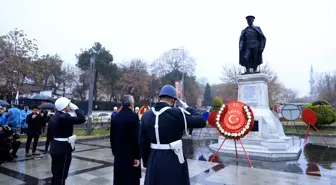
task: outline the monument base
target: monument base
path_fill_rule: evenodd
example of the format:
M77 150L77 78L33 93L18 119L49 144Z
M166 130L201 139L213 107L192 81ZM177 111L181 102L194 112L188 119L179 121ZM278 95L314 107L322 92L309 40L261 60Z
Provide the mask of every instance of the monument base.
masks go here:
M274 161L293 161L298 159L301 153L301 148L299 142L299 138L298 137L294 138L288 138L279 140L280 139L272 140L267 140L259 139L259 140L251 138L243 138L242 141L246 152L251 160ZM236 157L236 152L235 148L234 141L230 139L227 139L221 148L218 153L219 157L227 156L228 157ZM219 136L218 143L213 144L209 146L210 150L215 153L218 149L222 143L224 138L223 136ZM243 150L238 140L236 143L237 149L238 154L240 159L245 159L245 155ZM295 141L293 146L293 139Z
M268 79L267 75L262 73L255 74L249 74L238 76L238 101L242 102L250 106L253 112L255 122L252 131L242 139L245 148L247 153L251 159L258 159L271 161L292 160L297 160L301 152L301 148L299 138L296 139L285 135L282 124L270 109L269 104L267 83ZM219 156L236 156L234 141L229 139L227 139L222 147L219 151ZM217 144L213 144L209 146L211 151L216 152L220 146L224 138L219 136ZM237 144L238 155L244 155L243 151L239 142Z

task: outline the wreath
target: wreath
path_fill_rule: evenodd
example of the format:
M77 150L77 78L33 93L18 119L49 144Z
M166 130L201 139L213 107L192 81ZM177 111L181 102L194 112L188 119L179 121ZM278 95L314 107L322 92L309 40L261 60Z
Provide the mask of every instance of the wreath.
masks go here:
M240 102L230 102L227 107L225 104L223 104L217 114L216 120L216 124L217 128L221 135L225 137L236 139L242 138L249 133L249 132L253 127L254 121L254 117L252 112L249 106ZM235 118L234 124L231 120L232 117L236 117Z

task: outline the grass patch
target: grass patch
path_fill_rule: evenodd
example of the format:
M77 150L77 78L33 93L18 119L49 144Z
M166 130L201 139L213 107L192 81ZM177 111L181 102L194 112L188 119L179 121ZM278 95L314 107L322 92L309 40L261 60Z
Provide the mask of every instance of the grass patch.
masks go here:
M308 127L306 126L297 126L297 130L296 132L296 128L293 126L287 126L286 131L284 126L284 129L286 134L297 134L297 131L298 131L299 134L306 134L306 131ZM335 135L336 135L336 129L319 129L318 127L318 129L322 134ZM318 135L318 134L312 126L310 129L310 130L309 134Z
M99 136L107 136L111 133L110 132L109 130L105 128L106 129L96 129L92 131L91 135L87 135L85 129L75 129L73 134L77 136L77 139L92 138ZM26 142L27 136L25 135L22 136L21 135L19 141L24 142ZM40 136L39 141L46 141L46 136Z
M303 126L307 125L305 122L301 121L295 121L295 124L298 125L305 125ZM283 121L281 122L284 127L287 123L287 121ZM326 125L327 126L335 126L336 128L336 123L332 123L334 124ZM290 126L292 123L289 123Z

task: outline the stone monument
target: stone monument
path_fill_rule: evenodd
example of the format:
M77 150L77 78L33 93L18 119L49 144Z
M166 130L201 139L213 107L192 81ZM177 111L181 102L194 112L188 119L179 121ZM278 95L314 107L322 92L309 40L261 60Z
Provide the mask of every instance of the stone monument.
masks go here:
M270 109L268 91L268 75L256 71L257 67L262 63L262 53L265 47L266 39L260 28L252 25L255 16L247 16L246 18L249 25L250 26L243 30L240 39L240 64L246 68L246 72L242 75L238 76L238 101L242 102L250 106L253 112L255 121L254 126L250 133L242 139L248 154L252 159L258 159L271 161L288 160L297 160L301 151L300 144L293 142L293 138L285 135L282 124L277 116L276 117ZM235 146L233 140L227 140L220 150L219 153L220 156L226 155L235 156ZM219 135L218 142L209 146L211 151L217 151L224 138ZM237 146L239 155L244 155L241 147Z

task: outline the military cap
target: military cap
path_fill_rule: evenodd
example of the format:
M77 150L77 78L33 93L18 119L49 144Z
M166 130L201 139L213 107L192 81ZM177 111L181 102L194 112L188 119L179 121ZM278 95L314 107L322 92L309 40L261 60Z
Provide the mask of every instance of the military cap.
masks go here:
M246 19L255 19L255 17L251 15L247 16L246 15Z

